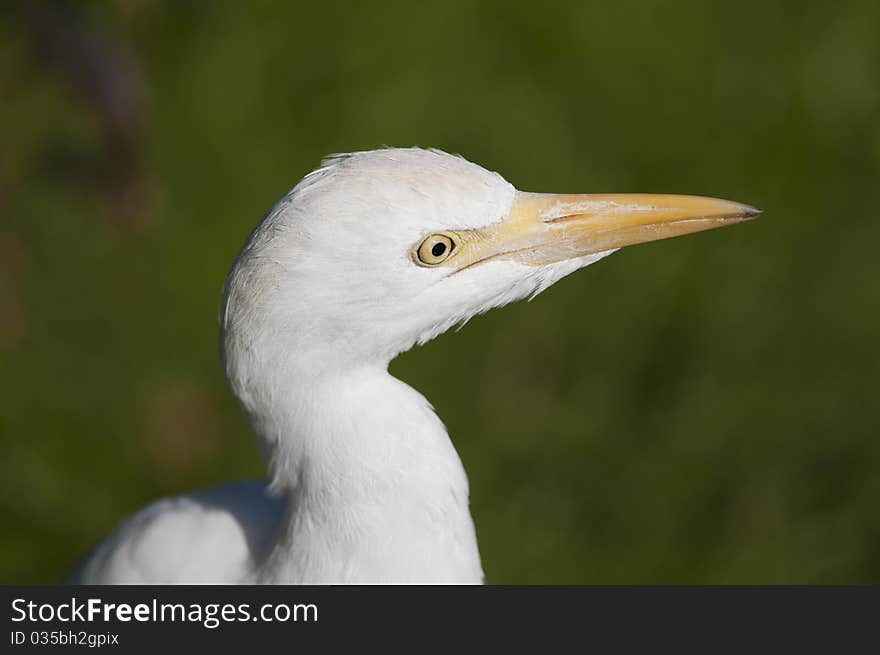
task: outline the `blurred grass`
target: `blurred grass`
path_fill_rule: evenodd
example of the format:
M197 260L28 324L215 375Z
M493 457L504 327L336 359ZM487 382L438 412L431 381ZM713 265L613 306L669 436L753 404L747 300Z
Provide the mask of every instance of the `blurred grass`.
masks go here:
M139 76L130 123L112 126L64 66L40 53L21 6L0 10L0 514L0 582L54 582L124 514L154 498L229 479L261 475L261 465L217 364L216 312L222 280L237 248L266 207L329 152L417 144L461 153L530 191L675 191L732 198L764 208L764 218L736 228L628 249L561 282L534 301L495 311L393 362L391 371L426 394L446 422L471 478L472 505L490 583L777 583L880 582L880 346L880 268L876 252L880 237L880 4L873 0L826 3L702 0L516 3L184 3L120 0L66 5L88 34L117 44Z

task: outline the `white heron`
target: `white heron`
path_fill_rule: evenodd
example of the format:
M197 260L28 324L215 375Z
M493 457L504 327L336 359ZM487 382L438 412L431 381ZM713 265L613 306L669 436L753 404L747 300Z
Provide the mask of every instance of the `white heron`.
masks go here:
M538 294L563 277L625 246L738 223L761 213L748 205L698 196L639 194L556 195L520 192L500 176L462 158L436 150L393 148L332 156L304 178L272 208L251 233L234 262L226 283L219 316L225 372L266 462L270 481L238 482L155 502L125 519L84 559L70 579L77 583L482 583L483 573L468 500L468 480L444 426L425 397L387 372L389 362L398 354L492 308Z

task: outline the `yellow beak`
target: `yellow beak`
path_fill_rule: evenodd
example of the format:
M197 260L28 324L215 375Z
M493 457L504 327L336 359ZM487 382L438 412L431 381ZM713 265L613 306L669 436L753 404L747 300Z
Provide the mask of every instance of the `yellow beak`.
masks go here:
M458 244L457 251L444 263L460 270L494 258L510 258L525 264L538 266L645 242L663 239L738 223L757 217L762 212L750 206L730 201L700 196L653 194L545 194L518 192L510 213L500 222L480 229L460 231L450 234Z

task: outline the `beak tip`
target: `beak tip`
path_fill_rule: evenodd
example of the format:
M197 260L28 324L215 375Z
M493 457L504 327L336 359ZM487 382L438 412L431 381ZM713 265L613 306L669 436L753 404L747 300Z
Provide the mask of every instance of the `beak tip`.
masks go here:
M753 219L757 218L763 214L763 210L752 206L743 204L739 204L740 208L737 218L738 218L744 221Z

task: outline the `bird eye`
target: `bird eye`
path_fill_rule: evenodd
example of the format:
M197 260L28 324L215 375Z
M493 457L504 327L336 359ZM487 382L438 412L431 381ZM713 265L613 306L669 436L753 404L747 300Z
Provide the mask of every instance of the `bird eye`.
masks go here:
M455 243L451 237L445 234L434 234L426 238L417 249L416 252L418 263L427 266L435 266L440 264L446 260L451 254L455 247Z

